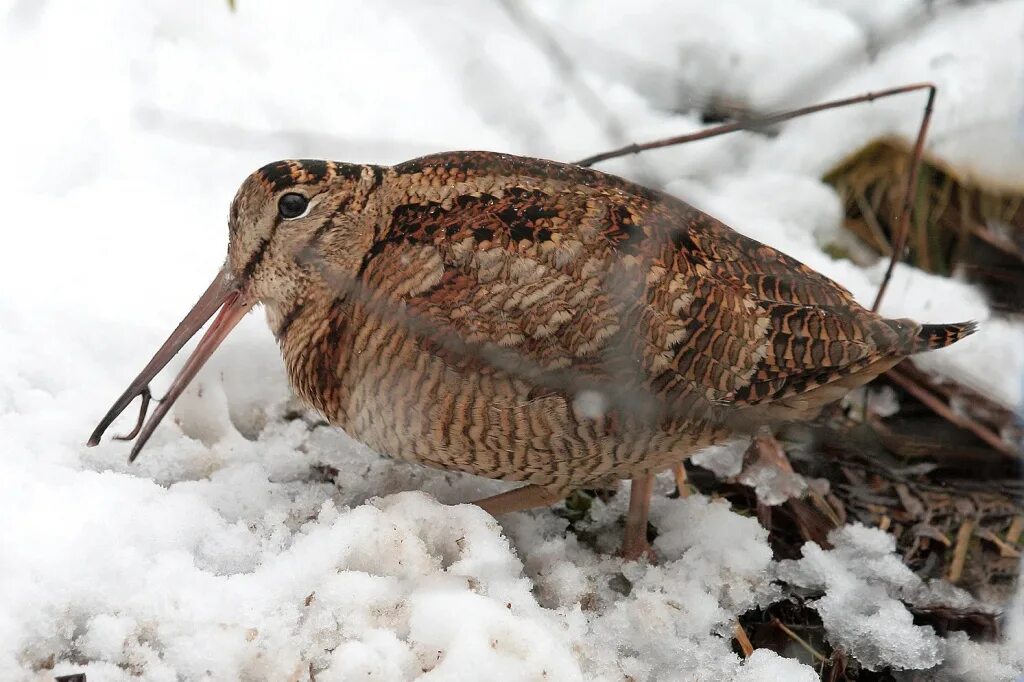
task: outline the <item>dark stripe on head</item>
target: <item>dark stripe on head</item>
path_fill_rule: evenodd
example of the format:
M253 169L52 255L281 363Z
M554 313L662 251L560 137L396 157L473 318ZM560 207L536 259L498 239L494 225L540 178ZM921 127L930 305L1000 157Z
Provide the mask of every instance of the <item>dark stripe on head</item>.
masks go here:
M256 268L263 258L270 243L270 237L261 239L257 248L250 257L243 270L243 278L247 280L251 278Z
M261 168L258 172L264 183L268 185L273 192L281 191L302 184L317 184L327 179L330 163L323 160L309 159L301 160L285 160L273 162Z
M271 187L272 191L279 191L294 185L293 171L291 163L287 161L276 161L261 168L258 172L262 180Z
M306 176L300 180L304 182L318 183L326 179L328 172L328 162L323 160L311 159L303 159L298 162L301 177L303 170Z
M358 181L361 177L364 166L357 164L337 162L329 162L332 167L336 176L349 180Z

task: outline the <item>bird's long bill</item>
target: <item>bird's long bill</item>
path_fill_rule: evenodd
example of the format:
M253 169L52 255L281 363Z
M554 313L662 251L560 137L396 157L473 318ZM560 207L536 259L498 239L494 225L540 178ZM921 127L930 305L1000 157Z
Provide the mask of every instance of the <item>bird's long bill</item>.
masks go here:
M180 395L220 344L253 305L253 301L246 300L235 281L226 271L222 270L136 378L131 383L102 419L87 442L90 447L98 444L103 433L136 397L142 396L143 401L137 426L125 439L137 438L129 457L129 463L135 459L155 429ZM219 309L218 315L174 380L167 393L148 420L143 424L149 397L149 383Z

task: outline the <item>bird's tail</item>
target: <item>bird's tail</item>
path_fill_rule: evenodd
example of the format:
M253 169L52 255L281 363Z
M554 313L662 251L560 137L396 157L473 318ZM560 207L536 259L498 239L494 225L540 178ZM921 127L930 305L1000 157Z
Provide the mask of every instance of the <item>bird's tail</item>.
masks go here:
M976 332L978 327L975 321L950 324L927 324L921 325L920 329L912 344L912 354L946 347Z

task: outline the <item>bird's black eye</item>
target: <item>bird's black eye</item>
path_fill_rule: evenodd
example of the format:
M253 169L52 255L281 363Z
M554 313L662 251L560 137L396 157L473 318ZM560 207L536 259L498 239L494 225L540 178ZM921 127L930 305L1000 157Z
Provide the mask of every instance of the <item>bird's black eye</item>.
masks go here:
M278 204L279 214L283 219L293 219L302 216L305 212L308 206L309 200L304 196L300 194L292 192L293 193L287 193L280 197Z

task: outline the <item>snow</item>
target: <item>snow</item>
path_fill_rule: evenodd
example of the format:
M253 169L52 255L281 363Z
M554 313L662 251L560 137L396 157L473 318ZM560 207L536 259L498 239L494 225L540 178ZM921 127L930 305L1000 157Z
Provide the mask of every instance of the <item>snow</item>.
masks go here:
M474 506L444 506L501 490L503 485L384 459L296 408L274 343L260 315L246 318L175 407L136 464L128 466L124 442L83 447L95 422L207 284L224 257L227 202L248 172L275 158L308 157L387 163L442 149L490 149L570 160L619 144L697 129L688 105L708 99L768 110L930 78L940 85L931 146L973 175L1012 185L1024 182L1024 53L1015 49L1024 33L1024 1L943 5L910 0L873 5L849 1L697 2L585 5L564 0L526 5L561 40L628 139L614 139L498 3L280 3L239 0L237 12L209 0L89 3L10 1L1 6L0 73L9 96L2 111L0 184L5 208L0 280L0 679L21 680L85 671L94 680L257 679L474 679L485 669L490 679L813 680L815 669L762 649L746 660L731 651L736 615L781 598L788 582L823 593L816 603L831 637L870 665L912 668L937 664L949 679L1009 679L1024 672L1024 596L1007 607L1007 643L978 644L913 625L903 604L934 593L905 571L882 533L855 526L836 531L834 550L808 545L797 562L776 562L758 523L706 498L668 499L669 480L659 480L652 510L659 564L626 563L615 557L627 495L593 503L585 546L550 509L494 520ZM745 133L605 164L604 170L662 181L667 189L834 277L865 303L873 298L885 266L865 269L827 257L820 247L840 229L838 199L817 177L878 132L914 133L924 96L909 96L790 123L774 138ZM1013 405L1023 402L1024 327L996 316L970 284L899 267L882 312L931 322L982 319L981 332L951 349L922 357L925 368L971 383ZM746 444L732 444L694 457L722 475L737 475ZM112 432L130 430L130 414Z
M796 586L823 590L825 595L813 605L821 616L833 645L845 649L866 667L873 670L889 665L896 669L927 669L939 664L941 641L930 627L914 626L912 615L897 598L921 586L921 580L894 554L895 542L891 536L879 530L855 524L834 531L828 536L835 549L826 551L814 543L806 543L801 561L780 561L779 577Z
M802 665L791 659L782 658L772 651L767 649L759 649L754 651L746 663L742 671L734 678L734 682L816 682L820 679L813 669L806 665Z
M750 437L743 437L707 447L699 451L690 458L691 462L711 471L720 478L727 478L739 474L743 466L744 454L751 443Z
M945 639L939 638L931 627L914 625L913 616L905 604L924 607L940 605L968 610L978 608L968 593L942 581L924 582L894 554L895 544L891 536L878 529L852 524L831 532L827 538L834 548L826 551L813 542L804 546L801 559L780 561L776 568L778 577L792 586L823 592L823 597L811 603L821 617L833 645L844 649L869 669L926 669L946 660L951 661L938 675L940 679L1014 679L1024 664L1024 651L1018 646L971 642L960 632ZM1020 642L1021 605L1019 596L1016 605L1008 605L1009 642Z
M782 504L790 499L801 497L808 487L804 478L796 473L785 471L771 463L763 462L756 462L742 472L738 480L744 485L753 488L759 502L766 505L773 506Z

